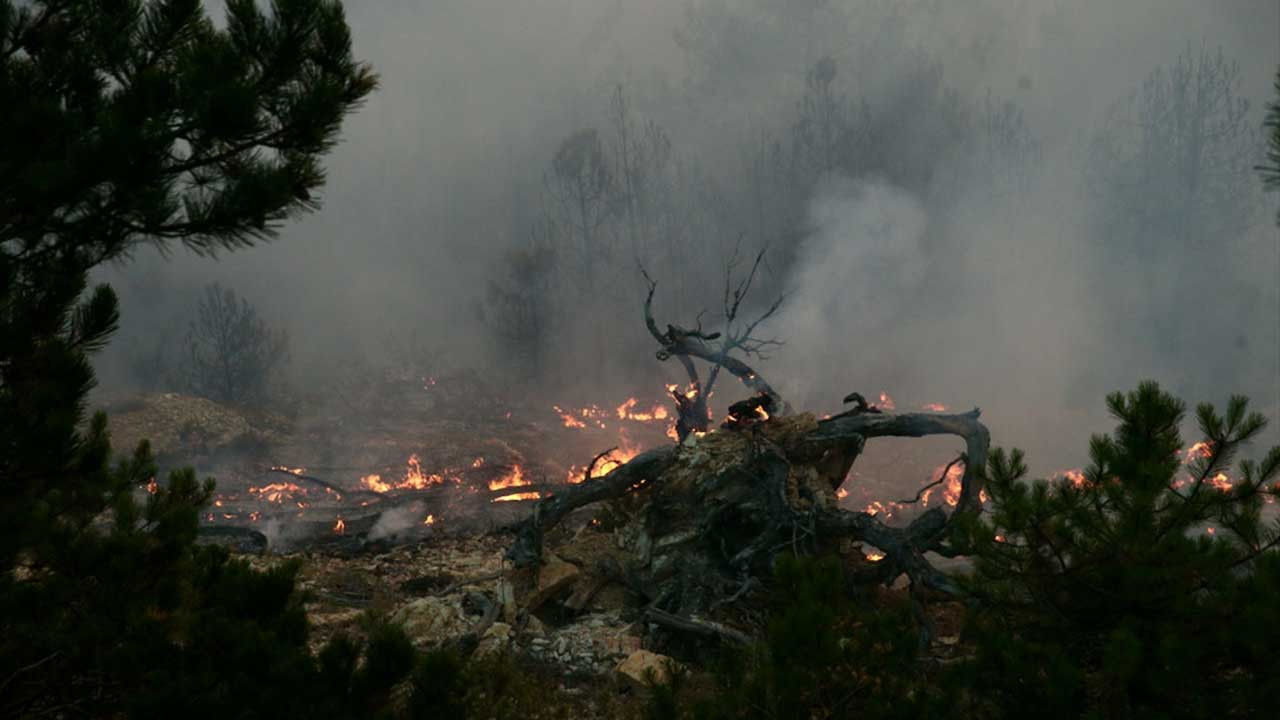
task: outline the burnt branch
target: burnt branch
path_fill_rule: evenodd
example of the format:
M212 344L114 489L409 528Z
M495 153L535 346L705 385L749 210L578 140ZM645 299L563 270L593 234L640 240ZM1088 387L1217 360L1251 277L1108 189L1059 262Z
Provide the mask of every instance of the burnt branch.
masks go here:
M669 446L645 451L601 477L563 489L537 502L530 517L516 526L516 539L505 555L516 567L529 567L540 559L543 532L556 525L573 510L592 503L615 498L649 485L659 477L675 459L677 447Z
M921 488L913 498L909 499L899 500L897 504L913 504L917 502L931 489L940 485L945 482L951 470L955 465L964 461L964 455L962 454L947 464L943 469L938 479L927 484Z
M700 318L697 327L691 330L669 323L664 331L660 330L652 312L652 303L657 284L642 266L640 270L649 287L644 305L645 325L660 347L655 356L662 361L675 357L683 364L692 387L699 388L699 394L704 396L710 392L722 368L739 379L749 390L772 397L779 412L784 413L789 409L778 392L747 364L732 354L736 351L747 357L763 357L762 350L783 344L779 340L756 338L752 334L759 325L777 312L785 297L780 297L760 316L740 327L735 325L743 301L752 284L764 257L763 249L757 256L747 276L733 289L731 279L737 256L731 259L726 270L725 311L726 330L722 333L708 333L702 330ZM707 383L701 383L696 366L691 361L696 358L710 364ZM693 429L706 430L706 421L699 421ZM705 401L700 404L705 410Z

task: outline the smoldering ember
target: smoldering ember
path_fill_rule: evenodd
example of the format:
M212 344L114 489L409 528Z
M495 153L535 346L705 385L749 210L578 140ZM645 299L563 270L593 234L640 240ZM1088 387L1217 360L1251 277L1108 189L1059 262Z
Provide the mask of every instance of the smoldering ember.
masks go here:
M845 0L457 1L226 0L0 1L0 718L612 718L656 720L899 718L1268 718L1280 693L1280 433L1280 153L1280 4L1268 1Z

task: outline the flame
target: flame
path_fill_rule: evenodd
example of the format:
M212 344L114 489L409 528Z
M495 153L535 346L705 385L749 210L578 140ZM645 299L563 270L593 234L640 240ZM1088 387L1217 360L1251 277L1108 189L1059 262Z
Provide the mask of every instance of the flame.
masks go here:
M886 557L882 552L873 551L866 553L866 559L871 562L878 562L884 559Z
M616 414L619 419L641 422L650 422L666 420L669 416L666 408L660 404L656 404L647 412L636 412L632 410L640 403L636 397L631 397L616 408Z
M397 486L402 489L406 488L420 490L432 485L441 484L444 478L437 474L427 475L423 473L419 459L417 455L413 453L407 461L407 469L405 479Z
M248 490L250 494L256 495L262 500L273 503L280 503L287 499L291 499L295 495L306 496L307 490L293 483L279 482L281 483L273 483L260 487L250 487Z
M394 489L403 490L423 490L430 486L442 484L445 478L440 474L426 474L422 469L420 459L416 454L412 454L406 462L406 473L402 480L392 483L383 480L379 474L370 474L361 477L360 482L367 489L380 493L385 493Z
M1216 528L1211 526L1206 528L1206 532L1210 535L1214 535L1216 532Z
M1197 459L1206 459L1210 457L1213 451L1211 442L1206 441L1201 441L1194 444L1183 452L1187 462Z
M597 461L590 474L590 480L602 477L634 458L640 452L639 448L627 442L624 437L624 444ZM571 484L578 484L584 481L583 475L585 469L575 465L570 467L568 471L567 482Z
M1086 486L1088 482L1084 474L1080 468L1059 471L1055 475L1068 481L1076 488L1082 488Z
M945 468L947 475L942 486L944 503L953 507L957 505L961 494L964 470L962 464L952 464L948 470L946 464L934 468L931 478L931 482L937 482L942 479L942 474ZM927 507L934 488L930 488L921 495L921 505Z
M842 500L849 496L849 492L842 487L836 490L836 495L837 499Z
M879 409L891 411L896 409L896 404L892 398L886 392L882 391L879 395L879 403L878 405Z
M1003 534L997 534L994 536L994 540L999 543L1003 543L1007 541Z
M945 404L939 403L929 403L922 406L922 409L932 412L945 412L949 409Z
M755 409L756 414L760 419L762 421L766 421L770 419L769 413L762 407L757 406Z
M342 517L339 516L333 528L333 532L340 535L345 533L346 525Z
M667 437L674 442L679 442L679 436L675 426L673 425L668 425L665 431Z
M433 514L429 514L425 519L423 524L429 526L436 524L436 519Z
M481 468L484 464L484 457L477 457L473 462L471 466L473 468Z
M256 511L252 511L249 516L250 521L254 522L258 522L260 520L261 516L260 512Z
M509 473L489 483L489 490L494 491L525 486L532 484L524 477L522 467L517 463ZM528 492L517 492L494 498L491 502L506 502L541 498L540 493L533 491Z
M363 486L375 492L382 493L388 492L393 488L390 484L383 482L379 474L372 474L361 477L360 481Z
M154 476L149 479L147 484L146 489L148 493L154 495L158 493L159 488L158 483Z

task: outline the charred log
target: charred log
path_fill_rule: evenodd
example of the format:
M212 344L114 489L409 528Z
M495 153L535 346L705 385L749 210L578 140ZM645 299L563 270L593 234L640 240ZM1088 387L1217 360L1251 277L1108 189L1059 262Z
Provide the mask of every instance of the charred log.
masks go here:
M516 539L506 555L517 567L534 567L541 556L543 535L575 509L594 503L631 496L640 509L612 534L622 554L610 575L641 597L651 623L670 630L709 638L732 639L742 632L707 616L740 601L751 588L766 585L778 553L821 554L836 552L850 541L872 545L884 554L878 562L867 562L859 551L849 559L856 584L890 583L905 575L911 583L913 602L922 604L928 592L960 594L957 583L930 563L926 553L955 554L945 543L953 515L938 507L921 514L905 527L890 526L872 513L840 509L834 495L869 438L953 434L965 440L964 467L956 513L979 513L982 474L990 438L977 410L961 414L888 414L863 405L850 412L818 421L809 414L749 423L691 437L677 446L649 450L604 476L563 490L535 504L533 515L516 527ZM932 631L922 622L922 639Z

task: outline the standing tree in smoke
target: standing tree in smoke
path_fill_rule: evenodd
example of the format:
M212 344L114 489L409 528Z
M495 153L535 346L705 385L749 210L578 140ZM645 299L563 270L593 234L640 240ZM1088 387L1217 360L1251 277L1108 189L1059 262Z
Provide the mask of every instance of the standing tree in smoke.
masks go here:
M196 319L191 322L186 339L185 381L190 391L221 402L242 403L265 399L269 385L288 355L288 338L284 331L270 327L247 300L238 296L232 289L213 284L205 288L204 296L198 301Z
M644 306L645 323L650 333L662 348L655 354L659 360L665 361L673 357L680 362L688 377L688 388L682 391L675 387L671 391L678 410L677 435L681 442L690 432L707 430L710 417L707 402L722 369L731 373L749 389L770 399L770 404L779 411L785 411L785 404L775 390L753 369L733 354L738 353L748 359L754 357L764 359L767 351L782 344L778 339L755 337L756 329L775 314L786 297L781 294L765 309L752 319L743 321L739 315L764 261L767 247L756 255L748 272L735 283L734 274L739 258L737 249L726 264L723 303L724 331L704 332L699 312L696 328L689 329L669 323L665 332L660 330L652 314L652 301L658 284L641 268L649 287ZM693 359L699 359L711 365L704 383Z

